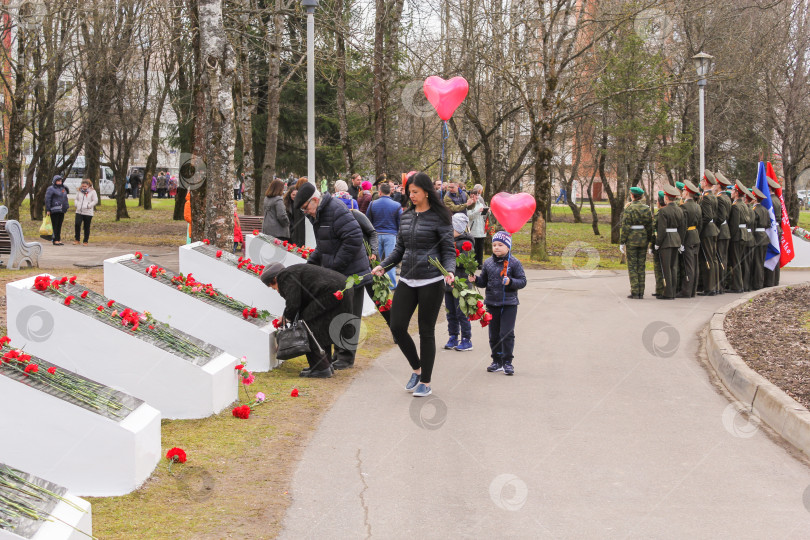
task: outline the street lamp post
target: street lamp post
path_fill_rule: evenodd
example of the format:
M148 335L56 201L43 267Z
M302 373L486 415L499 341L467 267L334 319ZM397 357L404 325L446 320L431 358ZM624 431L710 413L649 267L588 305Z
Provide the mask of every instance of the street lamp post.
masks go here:
M699 97L699 124L700 166L698 178L701 180L705 169L705 138L704 119L705 113L704 96L705 88L707 84L706 78L708 74L713 56L701 52L692 57L698 75Z
M302 0L302 4L307 13L307 155L307 177L310 183L317 187L315 175L315 85L314 54L314 14L320 0ZM306 246L315 246L314 231L309 221L306 219Z

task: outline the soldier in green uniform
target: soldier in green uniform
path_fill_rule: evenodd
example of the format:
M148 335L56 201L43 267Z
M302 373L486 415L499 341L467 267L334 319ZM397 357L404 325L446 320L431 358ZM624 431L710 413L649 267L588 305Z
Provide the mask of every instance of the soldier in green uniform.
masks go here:
M645 270L646 256L652 233L652 214L650 208L641 201L645 191L640 187L634 186L630 188L632 201L626 206L621 217L620 250L627 255L627 262L631 288L631 294L627 297L634 299L643 299L645 286Z
M752 290L754 270L754 254L756 246L756 241L753 232L756 227L756 216L753 208L755 197L747 188L745 193L746 213L746 221L748 237L745 243L744 267L745 271L744 279L745 291L748 292Z
M766 232L770 227L771 221L769 211L760 202L770 195L765 195L762 191L755 187L752 191L757 200L754 205L755 221L754 237L755 241L753 265L752 290L760 290L764 285L764 279L765 261L767 253L767 249L770 242Z
M783 231L781 222L783 215L782 205L776 190L781 189L780 184L768 177L768 181L775 219L779 246L781 251ZM780 275L780 264L778 261L773 271L765 268L765 278L764 285L767 287L778 286Z
M652 296L661 297L664 293L664 279L659 250L653 248L656 244L658 224L658 212L666 206L664 191L658 191L657 202L657 210L653 218L653 232L649 250L653 258L655 279L656 283L656 289Z
M717 241L719 230L715 223L718 211L718 199L712 190L718 183L712 171L705 170L701 185L703 193L700 197L699 205L701 210L700 245L698 256L699 257L700 279L704 296L713 296L717 294L718 267L717 256Z
M718 278L717 283L718 283L717 290L719 294L724 293L729 286L728 255L731 235L728 220L731 208L732 202L729 192L726 190L731 184L729 180L719 171L715 174L718 184L713 188L718 202L718 207L716 223L719 229L717 240Z
M677 255L678 263L676 279L676 283L677 293L681 294L682 278L684 274L684 261L683 252L679 251ZM677 203L682 210L684 202L681 196L685 186L683 182L676 182L675 185L679 193ZM684 239L682 235L682 240Z
M730 210L728 222L730 233L729 256L728 261L730 277L730 293L742 293L745 289L744 274L745 264L744 260L745 250L745 244L748 238L746 219L747 219L747 209L744 202L746 189L741 182L737 181L732 192L733 203Z
M683 246L684 273L681 279L681 290L678 297L689 298L696 296L697 282L697 270L698 254L700 247L700 232L702 216L702 211L694 199L699 193L699 189L692 183L686 180L682 194L684 201L682 208L684 215L686 230Z
M664 188L667 205L658 211L658 218L655 249L659 252L664 280L664 295L656 297L659 299L670 300L675 298L676 292L677 258L678 251L683 249L682 243L686 230L683 212L676 202L679 192L674 186L668 185Z

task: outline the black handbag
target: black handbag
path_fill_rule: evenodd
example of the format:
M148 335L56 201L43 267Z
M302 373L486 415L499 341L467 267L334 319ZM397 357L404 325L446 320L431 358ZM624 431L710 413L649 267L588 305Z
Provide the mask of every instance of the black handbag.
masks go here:
M277 346L276 357L279 360L287 360L301 356L311 352L323 354L323 350L313 335L305 321L296 319L286 327L276 330L276 342Z

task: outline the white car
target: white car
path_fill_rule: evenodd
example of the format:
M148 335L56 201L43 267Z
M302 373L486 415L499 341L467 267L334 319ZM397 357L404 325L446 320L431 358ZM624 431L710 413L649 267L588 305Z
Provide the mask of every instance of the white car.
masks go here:
M99 188L101 196L108 196L112 197L115 188L113 180L110 178L102 178L99 179ZM63 185L69 189L70 195L75 196L79 191L82 180L80 177L69 177L63 180Z

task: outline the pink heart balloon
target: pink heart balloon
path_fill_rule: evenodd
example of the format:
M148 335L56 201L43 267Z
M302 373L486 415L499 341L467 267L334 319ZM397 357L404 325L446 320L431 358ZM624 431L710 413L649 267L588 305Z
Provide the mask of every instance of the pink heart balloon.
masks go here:
M492 199L490 205L493 214L506 231L513 233L517 232L525 225L535 212L536 206L536 202L533 196L527 193L510 194L505 192L502 192L495 195Z
M446 82L442 77L435 76L430 76L424 82L423 88L426 97L443 121L449 120L455 111L467 96L469 89L468 82L462 77L455 77Z

